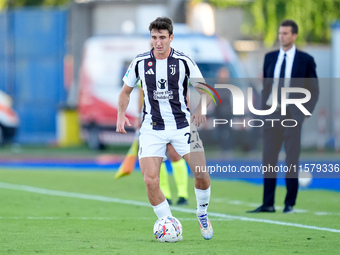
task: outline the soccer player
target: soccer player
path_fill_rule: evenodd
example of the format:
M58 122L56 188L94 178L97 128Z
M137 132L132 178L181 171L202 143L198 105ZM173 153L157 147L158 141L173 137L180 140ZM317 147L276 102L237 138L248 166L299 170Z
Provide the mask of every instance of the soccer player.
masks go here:
M178 201L177 201L176 205L188 205L188 173L187 166L185 161L176 151L169 142L167 145L167 156L169 157L171 164L174 179L176 184L177 190ZM167 168L165 162L161 163L159 178L160 184L160 188L164 195L170 206L172 203L172 196L169 181L168 173ZM143 97L144 99L144 94L142 89L140 79L136 85L140 88L139 99L139 106L138 111L142 114L144 102ZM136 130L140 128L141 124L141 120L140 118L134 123L134 127ZM188 102L188 93L186 99ZM151 50L153 47L151 44Z
M206 163L203 145L196 129L199 125L206 122L206 117L201 112L202 99L190 120L190 113L187 107L186 97L189 79L194 87L204 87L198 82L204 82L202 75L194 61L184 54L169 47L174 38L172 20L166 17L160 17L150 23L149 29L153 48L149 51L136 56L129 67L123 79L124 84L119 96L116 132L126 134L125 125L132 126L125 114L131 93L139 78L141 81L144 97L143 122L140 130L139 145L139 162L146 186L148 198L158 218L166 216L172 216L170 207L159 185L159 175L161 163L166 157L166 147L168 143L172 144L178 154L186 160L195 178L195 191L197 202L197 216L202 236L209 241L213 235L213 229L207 215L207 209L210 198L210 178L208 172L196 170L205 168ZM205 96L207 105L211 102L211 98ZM201 94L205 93L202 89L196 89Z

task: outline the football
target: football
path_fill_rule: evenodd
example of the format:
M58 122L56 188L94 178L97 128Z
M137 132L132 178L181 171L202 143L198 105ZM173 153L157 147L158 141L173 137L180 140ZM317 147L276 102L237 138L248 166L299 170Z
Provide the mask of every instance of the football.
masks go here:
M299 183L299 187L304 188L308 188L312 182L312 177L313 179L312 173L311 173L306 170L304 170L299 173L298 181Z
M172 216L166 216L168 217L163 217L158 219L155 223L153 229L155 238L160 242L174 242L181 241L182 239L182 226L179 220L176 218Z

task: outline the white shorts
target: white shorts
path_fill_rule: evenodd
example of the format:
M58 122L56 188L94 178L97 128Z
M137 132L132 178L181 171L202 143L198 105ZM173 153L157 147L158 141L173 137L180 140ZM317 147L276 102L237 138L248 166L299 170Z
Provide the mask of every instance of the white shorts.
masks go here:
M186 154L193 152L204 151L203 145L195 126L191 125L182 129L160 130L153 130L151 126L144 126L140 129L139 144L139 150L138 154L140 159L146 157L162 157L164 161L167 159L166 152L166 146L169 142L173 146L177 153L182 157Z

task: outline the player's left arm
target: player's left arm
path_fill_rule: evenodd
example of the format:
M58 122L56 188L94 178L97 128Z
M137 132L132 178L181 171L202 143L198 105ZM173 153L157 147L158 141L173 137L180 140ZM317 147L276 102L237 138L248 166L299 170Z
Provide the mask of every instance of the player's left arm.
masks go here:
M206 106L207 108L208 106L212 100L212 98L206 93L207 89L205 81L197 65L194 61L190 59L191 60L187 62L190 70L190 82L200 95L200 100L198 105L196 109L192 115L191 116L191 123L194 123L195 126L199 128L200 124L205 124L207 121L205 114L202 114L202 104L204 103L202 99L204 95Z
M194 123L195 126L199 128L200 124L204 124L207 122L206 115L202 114L202 104L204 103L202 99L204 95L204 97L206 100L206 107L208 107L212 100L212 98L205 92L206 88L207 87L202 84L206 84L203 81L201 85L200 83L195 84L194 88L195 88L200 95L201 96L200 99L199 103L195 111L192 115L191 118L191 122Z

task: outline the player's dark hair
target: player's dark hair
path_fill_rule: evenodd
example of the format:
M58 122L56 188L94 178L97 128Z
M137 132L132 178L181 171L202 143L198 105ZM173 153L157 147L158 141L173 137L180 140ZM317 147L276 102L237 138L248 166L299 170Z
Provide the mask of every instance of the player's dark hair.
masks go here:
M295 21L291 20L284 20L281 24L280 26L290 26L291 28L292 33L294 34L298 34L298 26Z
M170 37L173 33L173 23L171 19L167 17L158 17L157 19L150 23L149 29L150 33L153 29L160 30L164 30L162 29L168 30Z

